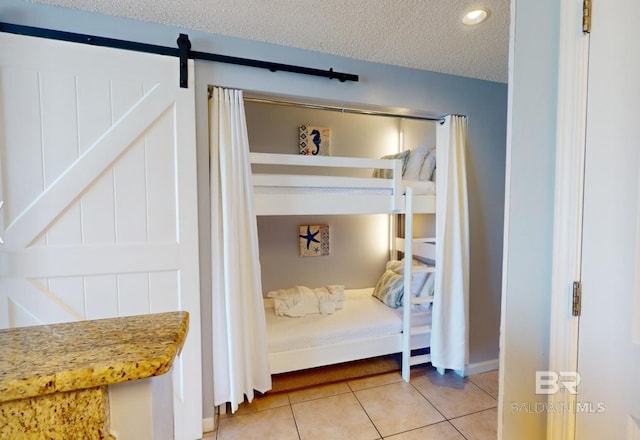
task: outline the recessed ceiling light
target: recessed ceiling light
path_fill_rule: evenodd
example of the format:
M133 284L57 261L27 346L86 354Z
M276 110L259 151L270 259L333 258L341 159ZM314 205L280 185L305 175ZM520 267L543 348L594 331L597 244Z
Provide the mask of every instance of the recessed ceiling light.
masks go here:
M475 25L480 23L484 21L488 16L488 10L478 8L480 9L475 9L468 12L463 16L462 20L464 24L469 25Z

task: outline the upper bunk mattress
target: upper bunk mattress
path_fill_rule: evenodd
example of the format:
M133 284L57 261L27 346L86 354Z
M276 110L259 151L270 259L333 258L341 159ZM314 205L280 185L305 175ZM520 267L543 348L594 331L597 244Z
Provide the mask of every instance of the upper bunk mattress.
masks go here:
M400 334L402 330L402 309L392 309L372 296L373 288L345 290L345 299L343 308L330 315L308 315L302 318L294 318L277 316L270 301L265 301L268 347L271 353L335 344L339 342ZM431 312L413 314L412 325L426 325L431 323Z

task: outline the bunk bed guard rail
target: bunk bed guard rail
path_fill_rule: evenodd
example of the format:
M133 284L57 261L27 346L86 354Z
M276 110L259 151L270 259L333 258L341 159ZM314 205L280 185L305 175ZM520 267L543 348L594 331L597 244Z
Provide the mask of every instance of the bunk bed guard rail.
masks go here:
M402 161L398 160L324 156L311 156L290 154L250 153L256 215L290 215L300 213L310 215L332 213L357 214L392 213L401 212L403 208ZM390 179L370 177L374 169L390 170L392 175ZM306 173L297 167L313 167L313 171Z

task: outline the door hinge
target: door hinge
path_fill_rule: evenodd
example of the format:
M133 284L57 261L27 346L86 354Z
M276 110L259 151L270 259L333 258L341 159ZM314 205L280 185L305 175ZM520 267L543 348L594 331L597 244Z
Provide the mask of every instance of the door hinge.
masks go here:
M581 316L581 304L582 286L581 281L573 281L572 298L572 316L577 317Z
M584 33L590 33L591 31L592 8L592 0L583 0L583 21L582 25Z

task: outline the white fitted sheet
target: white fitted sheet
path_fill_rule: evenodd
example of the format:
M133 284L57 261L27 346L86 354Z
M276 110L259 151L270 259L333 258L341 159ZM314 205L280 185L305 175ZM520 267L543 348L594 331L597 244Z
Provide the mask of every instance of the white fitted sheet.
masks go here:
M331 345L339 342L399 334L402 332L402 309L393 309L387 306L371 295L373 288L345 290L345 298L344 308L331 315L308 315L302 318L279 317L275 314L271 301L265 300L265 306L268 346L270 353L322 346ZM412 325L420 325L431 324L431 311L413 314Z

